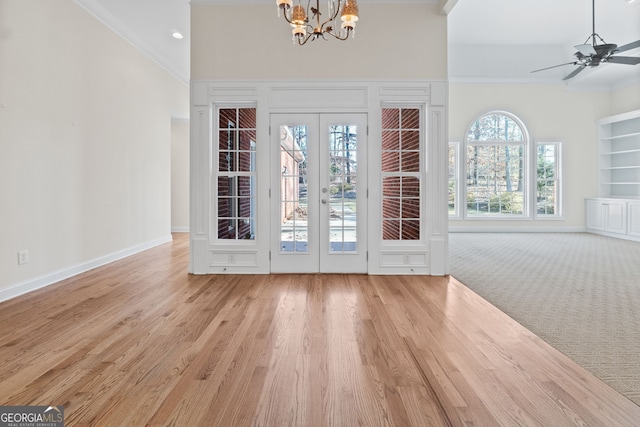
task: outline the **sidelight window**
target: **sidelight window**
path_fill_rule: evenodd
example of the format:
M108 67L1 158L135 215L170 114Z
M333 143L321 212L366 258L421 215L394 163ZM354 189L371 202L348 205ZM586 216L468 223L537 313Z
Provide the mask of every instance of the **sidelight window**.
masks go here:
M217 220L217 238L227 240L255 239L255 207L256 196L255 192L256 168L256 108L219 108L218 113L217 146L216 155L217 161L215 190L217 194L216 216Z
M422 192L421 129L422 124L420 108L382 108L382 240L419 240L421 235L421 196Z

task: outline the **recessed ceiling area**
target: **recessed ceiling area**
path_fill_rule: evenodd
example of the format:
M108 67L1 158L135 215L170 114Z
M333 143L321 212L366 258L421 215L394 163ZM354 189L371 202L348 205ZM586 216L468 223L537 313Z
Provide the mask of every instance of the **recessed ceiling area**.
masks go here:
M448 17L449 79L453 82L505 82L558 83L575 68L572 64L536 73L530 71L574 61L575 45L584 44L592 31L592 0L448 0L448 6L453 5ZM190 0L74 0L185 83L189 82ZM626 0L595 0L595 31L608 43L623 45L640 39L640 0L630 3ZM588 67L576 77L563 83L571 88L605 89L640 80L640 65L603 64L598 67ZM273 4L274 18L277 13L274 0L237 0L233 3L260 4ZM640 48L624 52L624 56L640 57ZM366 10L366 4L381 0L359 0L361 10ZM197 0L209 3L229 3L229 0ZM386 0L400 7L408 0ZM185 36L178 40L171 35L176 31ZM279 19L273 19L274 25L282 25ZM366 37L365 33L360 30L358 37ZM413 0L433 3L437 0Z

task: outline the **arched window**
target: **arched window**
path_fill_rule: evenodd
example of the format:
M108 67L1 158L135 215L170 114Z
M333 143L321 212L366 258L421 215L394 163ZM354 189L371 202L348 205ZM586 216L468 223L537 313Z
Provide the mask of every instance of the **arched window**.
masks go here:
M466 187L466 217L521 217L528 216L527 154L529 150L529 138L526 129L521 121L512 114L502 111L492 111L482 115L472 122L465 135L466 157L465 183Z

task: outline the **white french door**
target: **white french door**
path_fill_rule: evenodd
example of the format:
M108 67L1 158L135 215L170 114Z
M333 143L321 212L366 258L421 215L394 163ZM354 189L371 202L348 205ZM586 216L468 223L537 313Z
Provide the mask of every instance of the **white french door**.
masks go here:
M271 114L271 121L271 271L276 273L295 272L334 272L367 273L367 161L366 114Z

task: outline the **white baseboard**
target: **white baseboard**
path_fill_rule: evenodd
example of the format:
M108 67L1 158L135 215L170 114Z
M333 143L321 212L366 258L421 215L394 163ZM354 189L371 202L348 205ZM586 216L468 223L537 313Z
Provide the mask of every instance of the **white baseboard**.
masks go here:
M561 233L586 232L585 227L533 227L511 226L503 226L499 227L449 227L448 232L451 233L498 233L502 232L509 233Z
M170 234L163 237L124 249L75 265L29 280L15 284L0 290L0 302L8 300L27 293L50 285L60 281L85 272L135 254L162 244L172 241L172 237Z
M190 230L189 226L185 226L187 227L172 227L171 231L172 233L176 232L189 232Z

